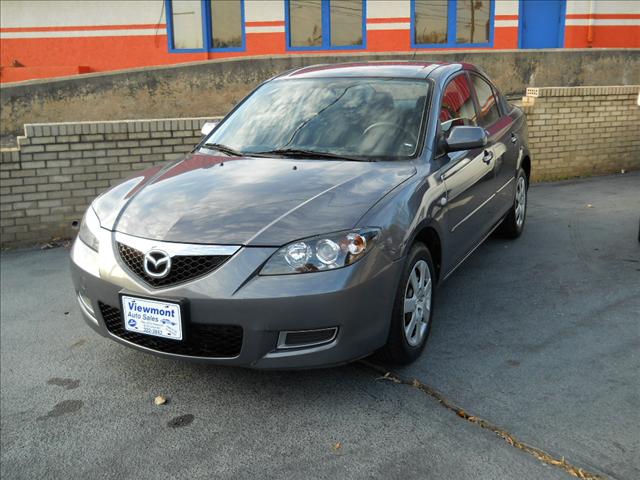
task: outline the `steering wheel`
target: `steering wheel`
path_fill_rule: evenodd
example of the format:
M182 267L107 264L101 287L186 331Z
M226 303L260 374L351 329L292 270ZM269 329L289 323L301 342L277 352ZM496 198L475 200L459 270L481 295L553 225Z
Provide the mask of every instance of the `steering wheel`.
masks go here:
M417 137L410 131L394 123L382 121L381 122L377 122L371 125L364 130L363 135L365 135L370 131L376 128L386 127L390 127L405 134L407 136L413 141L414 145L417 144Z

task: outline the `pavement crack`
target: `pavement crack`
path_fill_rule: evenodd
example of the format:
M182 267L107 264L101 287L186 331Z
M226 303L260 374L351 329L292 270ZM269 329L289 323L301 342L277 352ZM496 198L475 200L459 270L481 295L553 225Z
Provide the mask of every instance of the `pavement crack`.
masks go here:
M361 364L383 375L377 379L399 384L406 385L417 389L438 401L444 407L454 413L459 417L484 429L491 431L511 446L520 450L536 458L546 464L563 470L574 477L587 480L602 480L603 477L576 466L567 461L564 457L558 458L541 449L528 444L518 439L512 434L487 420L471 414L447 398L439 391L416 379L409 379L376 364L361 360Z

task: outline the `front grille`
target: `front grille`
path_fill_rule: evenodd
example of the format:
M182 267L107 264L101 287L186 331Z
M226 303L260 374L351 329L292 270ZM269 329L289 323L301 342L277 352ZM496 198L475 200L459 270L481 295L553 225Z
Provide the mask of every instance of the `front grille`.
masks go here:
M143 267L144 257L144 252L141 251L122 243L117 243L119 253L121 258L130 271L140 278L149 285L156 288L179 284L199 277L211 272L223 264L230 257L222 255L208 255L186 256L178 255L171 257L171 268L169 274L163 278L154 278L146 274Z
M134 332L127 331L124 327L120 309L98 302L102 317L109 332L114 335L137 345L158 351L179 355L205 357L228 358L238 356L241 350L243 338L243 327L232 325L214 325L191 323L183 325L184 333L184 340L180 341L145 335Z

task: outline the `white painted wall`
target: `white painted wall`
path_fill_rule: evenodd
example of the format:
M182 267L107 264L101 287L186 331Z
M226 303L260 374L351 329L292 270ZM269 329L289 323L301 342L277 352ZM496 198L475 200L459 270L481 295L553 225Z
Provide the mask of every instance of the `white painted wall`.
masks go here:
M165 23L164 0L0 0L0 28L121 25ZM567 14L606 14L627 13L640 14L640 0L567 0ZM245 0L245 18L247 22L270 21L284 21L284 0ZM410 0L367 0L367 18L408 18L410 14ZM518 15L518 0L495 0L495 15ZM613 24L639 24L638 19L616 19ZM518 20L498 22L495 26L509 26Z
M245 0L245 21L248 22L273 21L284 21L285 17L284 8L285 8L283 0Z
M58 0L0 0L0 28L37 27L118 25L165 23L164 0L139 0L129 1L107 0L86 0L82 1Z
M519 4L518 0L497 0L495 3L495 15L518 15L519 11Z
M367 14L367 18L410 18L410 0L369 0L366 6Z
M621 14L640 14L640 1L636 0L568 0L566 12L568 14Z

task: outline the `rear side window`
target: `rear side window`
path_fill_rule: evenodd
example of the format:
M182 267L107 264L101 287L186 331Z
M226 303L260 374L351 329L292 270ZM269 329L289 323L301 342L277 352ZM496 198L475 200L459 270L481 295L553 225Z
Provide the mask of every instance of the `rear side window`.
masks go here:
M472 75L473 82L477 97L479 106L478 124L483 127L486 128L491 125L500 118L499 108L492 87L483 79L476 75Z
M439 115L442 130L446 137L453 126L462 125L476 125L476 114L470 87L468 79L466 74L461 74L452 79L446 87L444 93Z

